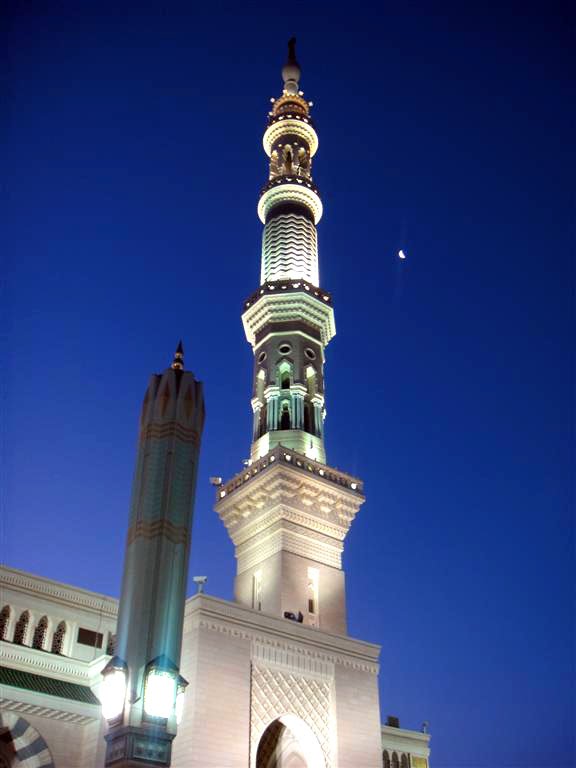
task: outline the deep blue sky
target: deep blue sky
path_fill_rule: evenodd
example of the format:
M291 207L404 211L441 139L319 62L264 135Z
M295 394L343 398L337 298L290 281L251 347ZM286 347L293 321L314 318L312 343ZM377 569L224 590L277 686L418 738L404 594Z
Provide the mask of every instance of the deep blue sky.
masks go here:
M195 515L191 572L209 574L208 592L230 599L235 565L232 547L213 509L208 475L232 476L249 452L252 355L239 322L242 301L258 285L261 226L256 215L257 194L268 170L260 141L270 97L279 95L286 39L296 33L305 95L312 100L321 143L314 169L326 210L319 228L322 285L334 295L338 335L326 351L328 462L365 478L367 499L348 536L345 555L350 634L382 644L381 715L396 714L407 728L431 721L434 768L566 767L573 764L574 691L571 348L574 266L571 234L573 159L569 149L573 20L566 4L436 4L234 3L15 2L8 31L8 214L5 228L7 356L6 489L2 551L7 564L111 595L119 591L139 409L149 374L167 366L179 336L184 340L187 364L205 384L207 411ZM394 256L400 246L409 254L404 263Z

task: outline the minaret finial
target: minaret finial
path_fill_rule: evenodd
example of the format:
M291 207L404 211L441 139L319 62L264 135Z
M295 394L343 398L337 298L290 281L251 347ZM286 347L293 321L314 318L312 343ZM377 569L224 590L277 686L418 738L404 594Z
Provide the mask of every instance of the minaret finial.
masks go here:
M177 347L175 352L173 361L170 367L175 370L184 370L184 353L182 341L180 340Z
M295 50L296 44L296 38L292 37L288 42L288 58L282 70L282 75L284 83L284 92L293 95L298 94L299 88L299 80L301 73L300 68L296 59L296 54Z

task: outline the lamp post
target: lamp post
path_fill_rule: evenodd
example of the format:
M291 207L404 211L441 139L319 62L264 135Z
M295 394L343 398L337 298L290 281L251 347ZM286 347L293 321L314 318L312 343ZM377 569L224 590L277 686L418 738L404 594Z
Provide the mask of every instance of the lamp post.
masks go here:
M180 342L171 366L162 373L151 377L142 407L136 468L133 486L116 641L116 654L104 668L101 694L103 715L108 722L105 765L117 768L135 768L145 766L170 766L171 746L183 708L184 693L187 683L179 671L194 497L204 412L202 386L190 372L184 370L183 350Z

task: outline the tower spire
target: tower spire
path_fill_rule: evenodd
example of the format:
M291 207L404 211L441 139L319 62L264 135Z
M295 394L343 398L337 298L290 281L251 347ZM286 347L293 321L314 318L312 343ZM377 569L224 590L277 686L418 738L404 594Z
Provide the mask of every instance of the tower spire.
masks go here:
M295 50L296 46L296 38L292 37L288 42L288 55L286 63L282 70L282 75L284 83L284 93L294 95L299 93L299 82L301 71L298 63L296 59L296 54Z
M183 347L182 340L180 340L177 347L175 352L173 361L170 367L175 370L184 370L184 352Z
M312 179L312 159L318 147L318 138L310 114L310 105L299 90L300 67L296 58L295 37L288 42L288 58L282 70L284 89L282 95L274 100L263 139L264 148L269 158L269 178L261 192L257 213L264 224L260 289L245 302L243 321L248 340L253 346L255 361L252 407L254 416L251 457L254 461L279 444L288 446L311 459L325 462L323 430L324 414L324 384L323 375L324 349L335 333L331 296L320 288L316 226L322 216L322 205L319 192Z

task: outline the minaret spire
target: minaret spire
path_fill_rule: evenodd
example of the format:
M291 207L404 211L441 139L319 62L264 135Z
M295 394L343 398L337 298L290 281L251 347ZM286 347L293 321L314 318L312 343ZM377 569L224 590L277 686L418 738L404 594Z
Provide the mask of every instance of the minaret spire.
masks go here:
M296 38L292 37L288 42L288 55L286 63L282 70L282 75L284 83L284 93L294 95L299 93L299 82L301 71L298 63L296 59L296 54L295 50L296 46Z
M175 352L173 361L170 367L175 370L180 370L180 371L184 369L184 352L183 347L182 340L180 340L177 347Z
M310 113L310 104L299 89L300 67L296 58L295 37L288 42L288 58L282 70L284 86L282 95L273 102L263 140L264 149L270 159L268 180L261 192L257 213L264 224L260 288L245 304L243 319L246 334L255 354L254 384L252 402L254 420L251 459L259 458L279 444L288 446L312 459L325 462L323 431L324 413L324 390L323 375L324 349L335 333L334 318L330 295L320 287L317 235L316 226L323 214L319 191L312 179L312 159L318 148L318 139Z

